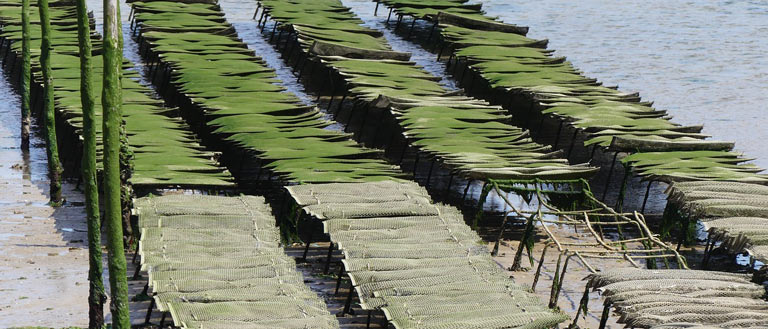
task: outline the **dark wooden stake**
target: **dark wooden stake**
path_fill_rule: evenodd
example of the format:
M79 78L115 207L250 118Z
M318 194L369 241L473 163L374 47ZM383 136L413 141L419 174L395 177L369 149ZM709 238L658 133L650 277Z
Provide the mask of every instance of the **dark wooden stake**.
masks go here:
M323 273L326 274L328 274L330 266L331 256L332 258L333 246L333 242L330 242L328 251L324 269Z
M536 287L545 259L546 252L550 245L546 244L543 249L537 269L534 278L531 289L532 292L535 292Z

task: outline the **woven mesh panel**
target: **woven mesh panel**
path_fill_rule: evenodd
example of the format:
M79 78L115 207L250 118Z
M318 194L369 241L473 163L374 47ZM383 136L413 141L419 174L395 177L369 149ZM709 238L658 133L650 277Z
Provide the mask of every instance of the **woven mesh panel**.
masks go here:
M672 279L687 279L710 280L732 281L736 282L749 283L751 278L749 275L722 272L704 271L696 271L672 269L662 270L647 270L639 271L635 268L620 268L607 270L587 276L590 281L590 285L594 287L601 287L613 283L626 281L643 280Z
M414 278L385 281L378 281L357 285L356 289L361 296L374 296L374 292L404 287L412 288L419 287L439 287L446 285L454 287L472 282L485 282L502 283L510 279L494 275L485 275L482 273L464 273L455 275L447 273L441 276L436 276L425 278Z
M550 310L535 296L513 283L490 256L487 248L478 235L465 224L464 216L455 208L431 202L426 190L414 183L384 183L307 185L288 187L288 191L306 212L324 221L324 229L346 257L343 263L361 300L362 309L383 309L389 320L398 328L549 328L568 317Z
M768 186L746 183L716 182L705 181L695 182L676 183L671 186L669 200L678 204L681 208L692 216L704 218L705 226L709 228L711 237L720 242L720 246L731 253L738 253L748 249L753 250L753 256L762 261L768 261L768 253L754 250L762 250L761 246L768 245L768 229L764 228L768 220Z
M426 227L433 226L437 223L441 223L444 219L447 223L463 224L463 218L459 216L444 216L439 217L413 216L382 218L348 219L338 219L326 220L324 223L326 232L330 232L354 230L387 229L397 229L415 227Z
M264 256L251 256L236 258L201 259L193 257L184 257L172 260L168 260L158 263L151 268L154 271L188 270L193 269L201 270L208 269L230 269L251 268L261 266L275 266L285 264L295 268L295 263L292 259L273 255L266 255Z
M385 281L404 280L421 278L438 277L446 275L447 272L451 275L472 275L478 273L492 273L501 274L503 271L497 267L496 268L484 269L466 266L452 268L448 267L417 269L412 269L396 271L366 271L350 272L349 274L355 285L362 284Z
M729 297L758 299L764 296L766 292L757 290L741 291L709 290L694 291L688 292L661 292L657 290L632 290L634 291L615 292L610 295L610 300L623 300L650 295L659 295L672 294L676 296L681 296L695 298L702 298Z
M444 314L440 316L429 316L414 318L399 318L394 322L398 328L443 329L472 329L495 328L519 328L542 329L550 328L555 325L568 319L567 315L554 313L550 311L546 312L529 312L495 315L495 316L483 310L472 311Z
M764 292L763 287L753 284L747 283L706 280L678 279L659 279L651 281L629 281L612 283L601 288L609 295L615 291L650 290L655 290L660 292L667 291L673 291L683 293L706 290L719 291L756 291Z
M303 285L303 277L298 273L290 273L292 274L280 277L250 279L234 281L221 281L206 279L181 280L163 281L154 280L152 288L156 293L170 292L198 292L225 289L242 289L249 288L270 289L280 287L284 285Z
M483 256L473 256L469 257L442 258L434 259L427 258L414 260L412 259L370 258L366 259L349 259L343 261L349 272L364 271L387 271L413 269L421 268L450 267L455 267L465 265L481 268L498 268L499 266L495 261Z
M196 327L188 327L194 329L271 329L275 328L290 329L319 329L332 328L337 325L337 320L335 316L330 315L318 316L299 319L288 319L264 320L257 323L251 322L229 321L215 321L195 322Z
M411 200L407 201L399 201L388 203L378 203L374 204L364 203L323 204L304 207L305 211L320 219L349 218L391 217L402 216L421 216L438 215L437 210L432 206Z
M366 203L376 203L389 202L393 199L400 199L402 195L409 196L421 196L422 198L428 195L427 191L422 187L417 184L403 183L391 181L378 182L361 184L322 184L302 185L292 186L287 189L297 203L302 206L317 204L318 197L326 202L324 203L345 203L353 198L367 198Z
M434 241L444 240L444 241L464 239L480 240L476 233L471 231L466 225L460 224L451 226L451 225L436 224L431 227L401 228L403 229L378 229L330 232L331 237L336 241L377 240L384 240L389 241L402 239L405 240L413 240L420 237Z
M693 324L721 326L727 328L755 327L768 321L768 303L761 298L765 296L765 287L749 282L749 275L705 271L683 270L657 270L617 269L589 275L590 285L601 289L620 315L619 322L636 327L647 328L664 324L670 324L669 328L688 328ZM740 321L737 326L734 321ZM674 323L687 323L683 325Z
M485 281L471 282L462 281L450 283L442 283L436 286L408 287L397 287L377 290L374 296L386 298L386 296L425 296L438 295L448 297L467 296L465 295L480 294L505 293L516 291L528 291L523 287L512 283L510 279L505 282L487 282Z
M404 250L344 250L345 257L354 258L391 258L410 259L433 258L452 258L458 256L474 256L487 254L487 250L483 250L485 246L479 246L475 247L469 247L465 248L461 247L443 248L435 248L426 250L422 249Z
M768 245L763 245L759 246L754 246L750 247L750 249L755 257L760 260L762 261L764 260L768 260Z
M763 208L768 207L768 197L753 197L745 196L744 198L726 199L703 199L693 200L688 202L691 207L698 207L706 210L711 207L719 206L723 207L728 206L738 210L738 206L745 207Z
M294 301L283 303L276 301L267 301L263 302L234 302L202 303L172 302L170 305L181 322L185 323L195 321L232 321L257 322L266 320L285 319L301 319L309 317L329 315L325 308L319 308L313 303L297 303Z
M711 304L695 303L673 302L657 302L653 303L649 303L635 304L631 307L624 307L619 310L627 314L663 314L667 313L669 309L673 309L677 311L689 313L730 313L740 311L753 311L762 313L768 311L768 305L759 305L749 304L745 305L735 304Z
M339 328L335 319L327 310L323 301L304 285L303 277L295 270L295 262L285 254L279 242L280 236L269 208L261 197L225 197L176 195L138 199L135 203L142 234L138 250L142 258L142 267L148 271L150 284L160 311L170 311L176 326L190 328Z
M672 323L668 324L665 324L651 327L651 329L723 329L723 327L718 327L714 326L704 325L689 323Z
M682 295L670 294L650 294L619 301L612 297L614 303L614 307L621 309L626 309L630 311L647 307L652 307L653 304L665 303L684 304L693 305L697 304L708 305L738 305L741 307L749 309L761 309L768 306L764 301L757 299L752 299L740 297L713 297L705 298L687 297Z
M202 277L212 280L223 281L234 281L243 280L251 278L267 278L283 276L291 273L295 271L295 267L291 267L286 264L275 266L266 266L242 269L219 269L197 270L161 271L154 271L150 272L150 280L189 280Z
M262 219L257 219L260 221L255 224L253 216L243 215L228 215L204 217L197 215L178 215L174 216L142 216L139 223L139 227L157 227L174 228L197 229L204 229L227 228L232 229L239 228L245 230L270 225L266 222L269 217Z
M629 326L646 327L650 327L654 325L665 323L686 321L687 322L719 325L733 321L740 321L741 326L759 326L768 322L768 312L762 313L756 312L740 311L726 312L725 310L715 311L715 309L702 309L704 308L695 309L676 307L671 309L667 309L662 313L665 315L657 315L645 314L634 317L627 317L625 321Z
M747 183L725 182L697 181L692 181L690 182L676 182L673 187L677 190L684 192L693 191L707 191L714 192L737 193L756 195L768 195L768 186Z

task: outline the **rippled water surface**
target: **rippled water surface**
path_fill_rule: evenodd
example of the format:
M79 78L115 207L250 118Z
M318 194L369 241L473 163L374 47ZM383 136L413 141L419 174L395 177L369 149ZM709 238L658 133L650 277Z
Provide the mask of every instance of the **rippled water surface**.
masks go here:
M768 0L741 1L627 0L623 1L593 0L572 1L566 0L538 0L534 1L482 0L483 6L487 13L498 16L506 22L530 26L529 37L550 39L550 48L556 49L559 55L567 56L578 68L610 85L619 85L622 90L639 91L645 100L654 100L657 108L669 110L676 122L687 124L705 124L705 132L720 140L735 141L737 150L759 159L754 162L768 168L768 69Z

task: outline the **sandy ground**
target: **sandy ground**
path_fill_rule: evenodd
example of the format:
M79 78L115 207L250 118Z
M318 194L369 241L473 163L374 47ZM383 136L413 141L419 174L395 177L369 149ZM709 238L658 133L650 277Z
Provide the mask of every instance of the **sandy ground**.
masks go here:
M583 295L586 282L581 279L592 273L574 257L570 261L565 276L557 306L564 312L572 318L576 313L579 303ZM541 274L536 287L535 292L544 303L549 301L558 255L555 248L549 248L546 254ZM523 254L523 271L508 271L516 283L528 288L532 287L535 273L543 247L544 243L536 243L534 247L534 266L531 265L525 252ZM589 312L586 317L580 315L577 324L580 328L598 328L603 307L603 300L598 292L591 292L589 303ZM500 244L499 255L493 258L507 270L512 265L517 247L519 242L506 240ZM598 270L611 268L632 267L628 262L623 260L589 259L590 265ZM553 227L555 234L564 238L575 235L566 229L559 230ZM610 317L606 327L614 329L625 327L616 323L617 317ZM492 250L494 244L489 242L488 249ZM567 327L569 323L565 323L560 327Z
M87 240L82 194L74 189L74 184L68 182L64 187L64 195L68 202L63 207L55 208L48 206L48 184L46 158L43 141L34 137L29 152L22 152L19 146L19 105L16 97L4 79L0 79L0 153L0 328L23 326L36 326L55 327L76 326L87 327L88 321L87 302L88 288L87 273L88 269Z

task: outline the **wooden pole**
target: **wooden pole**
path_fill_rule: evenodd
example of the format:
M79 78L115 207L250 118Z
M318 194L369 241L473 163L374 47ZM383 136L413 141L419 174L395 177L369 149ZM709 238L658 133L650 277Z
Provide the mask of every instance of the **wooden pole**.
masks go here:
M103 180L104 200L104 211L106 228L109 276L112 297L110 308L113 320L112 327L119 329L130 329L130 321L127 280L126 275L126 261L124 253L121 196L120 163L120 129L122 118L121 108L122 102L121 86L120 82L122 58L122 49L120 45L120 37L121 33L117 0L104 0L103 79L102 101L103 125L103 158L104 176Z
M38 7L40 15L42 36L40 61L41 63L43 79L43 109L42 114L45 124L45 132L50 180L50 200L53 205L57 205L61 203L61 178L63 170L59 159L55 118L53 81L51 63L51 35L52 31L50 22L48 6L48 0L38 0Z
M28 150L29 146L29 140L31 121L30 83L31 77L30 24L29 12L30 10L30 0L22 0L22 55L21 78L21 93L22 103L21 112L22 116L21 129L21 146L23 150Z
M93 89L92 73L93 69L92 60L92 46L90 38L90 21L85 0L77 0L77 10L79 53L81 72L80 92L83 117L83 156L81 161L82 177L85 184L85 192L88 233L89 255L89 328L102 328L104 323L103 307L106 300L106 295L102 275L101 227L100 222L98 184L96 161L96 130L95 107L95 95Z

